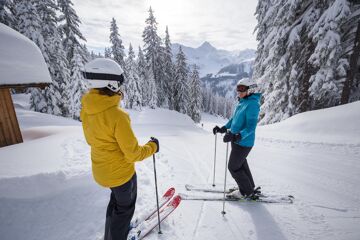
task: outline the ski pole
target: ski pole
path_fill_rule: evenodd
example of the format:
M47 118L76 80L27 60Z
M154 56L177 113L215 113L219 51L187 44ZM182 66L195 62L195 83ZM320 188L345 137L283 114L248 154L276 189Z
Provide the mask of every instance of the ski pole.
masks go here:
M227 173L228 157L228 153L229 143L228 141L226 148L226 154L225 173L224 186L223 201L223 207L222 214L224 215L226 214L225 209L225 197L226 187L227 177Z
M158 234L162 234L161 229L160 220L159 203L158 194L157 177L156 171L155 160L155 154L153 154L153 159L154 171L155 181L156 197L157 207L158 223L159 229Z
M215 180L216 164L216 157L217 141L217 134L215 134L215 149L214 158L214 162L213 177L213 182L212 186L215 187Z

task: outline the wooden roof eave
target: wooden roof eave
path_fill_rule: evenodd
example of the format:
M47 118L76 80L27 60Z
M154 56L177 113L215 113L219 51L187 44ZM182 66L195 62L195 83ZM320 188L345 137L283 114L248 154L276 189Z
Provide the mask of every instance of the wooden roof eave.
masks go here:
M22 89L26 88L33 87L44 89L46 87L50 85L50 83L32 83L30 84L10 84L0 85L0 89L10 89L8 88Z

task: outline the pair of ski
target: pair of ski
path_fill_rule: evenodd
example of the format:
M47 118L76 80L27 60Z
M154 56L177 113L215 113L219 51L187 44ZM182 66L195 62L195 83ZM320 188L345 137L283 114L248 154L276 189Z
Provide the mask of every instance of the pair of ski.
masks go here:
M137 219L130 224L131 229L128 236L128 240L135 240L142 239L149 234L152 230L158 226L158 222L157 205L155 207L146 212L141 214ZM159 200L159 205L160 223L175 210L179 205L181 201L181 196L179 195L174 196L175 194L175 188L169 188Z
M185 187L187 191L196 192L200 192L204 193L200 195L198 194L179 194L183 200L192 200L215 201L224 201L223 195L213 194L211 193L220 193L224 195L224 191L216 188L212 188L200 186L195 186L187 184ZM247 202L251 202L274 203L293 203L294 199L293 195L275 195L263 194L259 194L259 198L255 200L243 197L241 198L233 198L225 197L225 201ZM225 194L228 194L238 189L235 187L227 190Z

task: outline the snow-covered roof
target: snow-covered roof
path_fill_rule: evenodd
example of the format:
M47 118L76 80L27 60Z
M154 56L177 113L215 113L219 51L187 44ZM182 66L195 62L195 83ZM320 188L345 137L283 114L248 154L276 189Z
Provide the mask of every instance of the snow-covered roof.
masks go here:
M1 23L0 24L0 86L8 85L12 86L21 85L34 85L42 83L51 83L51 78L47 66L40 50L32 41L23 35Z

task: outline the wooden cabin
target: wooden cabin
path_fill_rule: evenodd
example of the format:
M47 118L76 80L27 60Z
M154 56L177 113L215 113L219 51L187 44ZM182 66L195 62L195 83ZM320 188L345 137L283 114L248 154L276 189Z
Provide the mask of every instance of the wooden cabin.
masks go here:
M2 147L23 142L23 140L15 110L11 96L10 89L13 88L44 87L51 83L51 78L47 66L39 48L29 39L12 29L0 23L0 147Z

